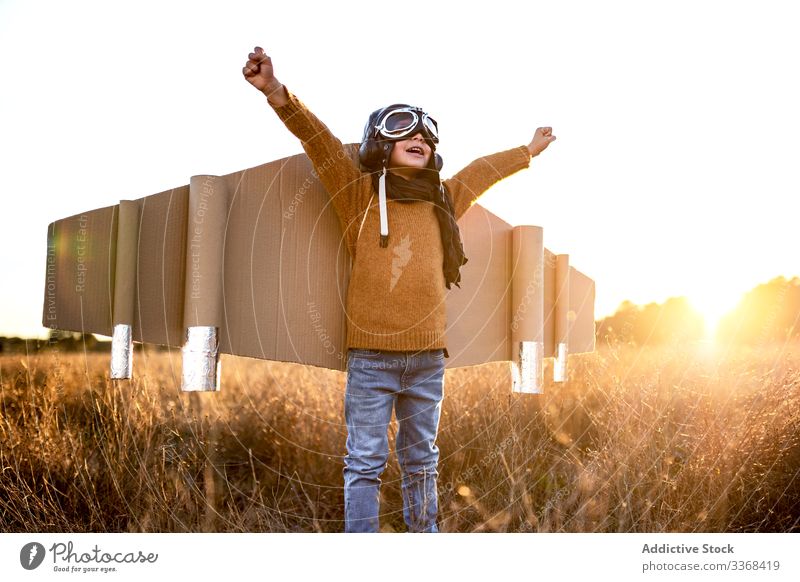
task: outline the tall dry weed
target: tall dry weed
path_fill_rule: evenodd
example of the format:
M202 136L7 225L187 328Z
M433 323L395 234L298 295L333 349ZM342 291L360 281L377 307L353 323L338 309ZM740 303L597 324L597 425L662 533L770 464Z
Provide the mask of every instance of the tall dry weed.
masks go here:
M438 445L441 451L439 484L440 528L444 531L572 532L695 531L798 531L800 525L800 355L797 344L715 351L698 345L651 348L617 345L599 347L595 353L570 357L569 381L559 385L547 380L543 395L510 394L508 365L499 363L448 371ZM342 469L346 432L343 421L344 374L327 370L223 356L222 391L214 394L180 393L180 355L137 348L134 380L110 381L107 355L49 352L0 358L0 530L5 531L265 531L341 531L343 515ZM385 531L404 531L399 468L392 457L382 480L382 521Z

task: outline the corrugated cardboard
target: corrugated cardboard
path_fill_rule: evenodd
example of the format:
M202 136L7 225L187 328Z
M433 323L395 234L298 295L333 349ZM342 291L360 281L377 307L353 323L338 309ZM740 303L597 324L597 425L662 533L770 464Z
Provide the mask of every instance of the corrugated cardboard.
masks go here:
M48 226L48 263L46 280L43 325L55 329L91 332L110 336L112 329L112 305L116 251L117 205L86 212L60 220Z
M185 285L185 266L189 189L188 185L143 198L139 200L141 211L137 275L137 303L134 330L134 341L180 347L184 339L183 320Z
M224 176L194 176L188 185L54 222L48 230L49 259L43 322L49 327L110 335L112 319L127 318L133 296L135 341L181 347L187 325L211 325L220 329L220 352L236 355L305 364L343 370L346 363L346 319L344 308L351 262L342 237L341 225L306 155L298 155ZM454 286L447 296L449 367L511 360L516 341L544 341L544 355L553 356L556 339L568 337L571 354L594 349L594 281L568 265L568 255L556 256L543 246L543 230L535 226L512 227L476 203L459 222L468 262L462 269L461 289ZM138 237L130 237L133 220L138 220ZM111 310L115 296L119 312Z

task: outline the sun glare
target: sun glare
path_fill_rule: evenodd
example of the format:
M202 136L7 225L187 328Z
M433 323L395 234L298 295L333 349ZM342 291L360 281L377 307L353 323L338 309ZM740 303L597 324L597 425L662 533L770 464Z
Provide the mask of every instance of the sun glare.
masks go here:
M704 323L704 338L707 340L714 340L718 326L722 318L736 306L740 298L740 295L731 294L730 291L719 292L717 289L708 289L707 293L699 294L693 294L689 296L689 301L693 308L703 317Z

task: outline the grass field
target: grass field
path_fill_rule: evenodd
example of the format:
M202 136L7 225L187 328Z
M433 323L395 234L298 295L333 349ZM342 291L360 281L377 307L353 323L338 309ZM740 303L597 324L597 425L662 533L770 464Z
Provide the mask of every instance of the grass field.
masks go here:
M492 364L447 372L440 435L440 530L448 532L493 531L522 532L800 532L800 346L793 344L715 353L703 347L640 348L631 346L600 346L594 354L571 356L569 382L546 385L543 396L510 393L507 364ZM137 345L133 381L109 381L107 354L44 353L0 356L0 531L13 532L343 531L342 469L346 432L343 422L344 374L322 369L223 356L222 390L218 393L180 393L180 352L141 351ZM386 531L404 531L398 468L393 454L383 478L381 524Z

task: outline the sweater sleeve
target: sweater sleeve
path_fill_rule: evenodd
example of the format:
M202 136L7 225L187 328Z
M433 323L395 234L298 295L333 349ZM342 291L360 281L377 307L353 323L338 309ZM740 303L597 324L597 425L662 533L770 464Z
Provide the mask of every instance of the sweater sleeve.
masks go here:
M327 126L323 123L287 88L288 103L282 106L273 108L280 119L295 136L299 138L306 153L310 159L321 182L330 195L332 204L345 231L366 204L358 198L363 189L359 188L360 181L369 178L357 168L340 140L333 135Z
M476 159L450 178L443 182L453 198L454 211L456 220L460 219L485 191L498 181L528 167L531 158L526 145Z

